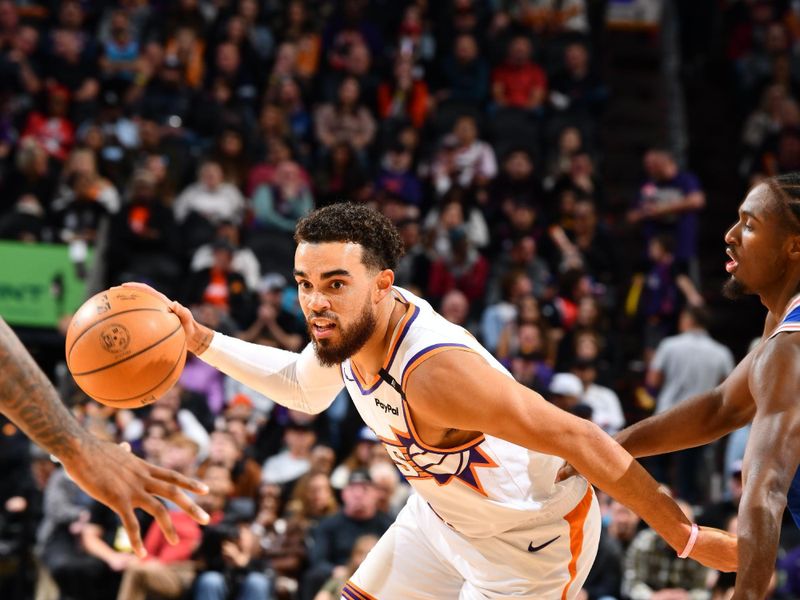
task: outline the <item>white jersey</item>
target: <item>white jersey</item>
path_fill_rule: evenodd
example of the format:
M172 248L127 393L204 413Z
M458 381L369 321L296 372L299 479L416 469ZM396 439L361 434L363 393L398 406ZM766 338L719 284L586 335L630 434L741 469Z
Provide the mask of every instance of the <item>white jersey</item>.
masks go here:
M375 432L404 476L442 521L464 535L478 538L494 536L526 523L531 526L563 518L585 497L589 485L582 477L572 477L560 483L553 483L564 460L558 457L533 451L493 436L483 435L459 447L446 449L432 447L424 443L417 434L409 409L414 399L405 397L408 378L421 363L438 353L446 351L472 351L483 357L490 366L511 377L509 372L463 328L449 322L433 310L426 301L401 288L394 289L408 308L396 328L380 376L371 382L364 382L348 360L341 365L345 385L365 423Z

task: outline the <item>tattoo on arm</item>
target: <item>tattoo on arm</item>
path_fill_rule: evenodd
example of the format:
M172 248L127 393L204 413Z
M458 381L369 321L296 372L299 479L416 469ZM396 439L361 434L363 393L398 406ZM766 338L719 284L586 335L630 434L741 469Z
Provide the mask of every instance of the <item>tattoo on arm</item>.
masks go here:
M61 401L55 389L8 325L0 317L0 402L0 410L19 427L34 441L48 451L63 460L70 458L76 454L79 441L86 437L86 433Z

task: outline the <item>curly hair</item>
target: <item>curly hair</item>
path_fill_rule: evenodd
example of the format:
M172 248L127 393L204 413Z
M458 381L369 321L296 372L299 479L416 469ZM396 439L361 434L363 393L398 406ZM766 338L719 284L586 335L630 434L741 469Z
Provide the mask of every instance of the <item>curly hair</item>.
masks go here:
M316 210L301 219L296 226L294 238L298 244L302 242L313 243L342 242L359 244L363 249L362 261L365 266L379 270L396 268L403 251L403 245L396 228L389 219L379 212L364 205L351 203L337 203Z

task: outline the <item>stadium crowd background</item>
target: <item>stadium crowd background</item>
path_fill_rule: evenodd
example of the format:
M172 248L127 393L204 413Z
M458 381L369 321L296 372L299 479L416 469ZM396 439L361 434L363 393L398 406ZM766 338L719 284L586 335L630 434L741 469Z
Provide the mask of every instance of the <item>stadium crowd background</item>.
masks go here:
M128 280L146 281L192 308L198 320L232 336L296 351L309 341L291 280L293 225L312 208L344 200L371 203L395 222L407 247L396 282L424 296L450 320L466 326L523 382L559 406L596 422L612 435L627 424L716 384L733 367L733 353L706 333L718 299L699 248L701 226L717 251L711 269L722 270L722 228L704 221L705 189L671 139L650 139L624 168L640 182L627 198L606 177L609 133L601 124L621 92L604 80L608 57L604 0L372 0L212 0L64 2L0 0L0 239L65 245L89 292ZM205 480L213 492L201 501L216 520L203 530L173 511L182 543L173 548L145 521L150 560L135 561L114 515L82 494L57 465L4 421L0 449L0 590L3 599L214 598L332 598L402 505L410 490L344 394L320 417L291 413L191 357L178 385L153 407L115 412L86 399L64 374L61 333L17 329L86 427L99 436L127 442L145 459ZM735 153L740 171L727 173L737 197L725 199L724 219L731 220L742 192L760 177L800 169L800 9L797 2L720 0L708 10L679 1L686 75L705 70L710 54L742 141L724 150ZM680 560L626 508L605 498L601 551L581 598L694 599L727 598L734 580ZM645 462L702 523L734 529L746 429L718 446ZM775 579L775 598L800 598L800 541L787 530ZM635 38L645 54L666 43L657 25ZM710 43L697 13L719 25ZM740 356L749 340L726 337Z

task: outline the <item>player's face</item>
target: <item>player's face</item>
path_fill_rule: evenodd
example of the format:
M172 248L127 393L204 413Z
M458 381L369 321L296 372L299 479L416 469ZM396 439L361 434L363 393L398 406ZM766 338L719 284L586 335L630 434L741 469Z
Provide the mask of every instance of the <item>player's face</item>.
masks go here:
M786 233L780 222L781 217L769 188L766 184L761 184L751 190L739 208L739 218L724 236L729 260L724 267L730 276L723 289L726 296L736 298L746 294L759 294L769 289L783 278L787 267L786 254L783 247L786 241Z
M308 330L318 358L322 364L332 366L342 362L360 350L370 338L375 330L376 320L372 291L375 287L376 277L362 262L363 247L352 243L324 243L316 244L303 242L298 245L295 257L295 276L298 286L298 298L306 319Z

